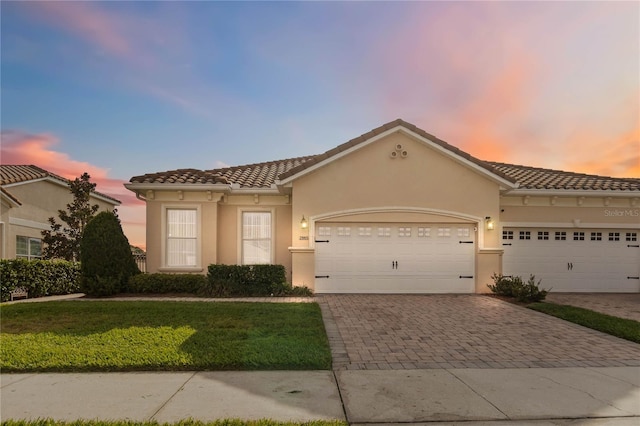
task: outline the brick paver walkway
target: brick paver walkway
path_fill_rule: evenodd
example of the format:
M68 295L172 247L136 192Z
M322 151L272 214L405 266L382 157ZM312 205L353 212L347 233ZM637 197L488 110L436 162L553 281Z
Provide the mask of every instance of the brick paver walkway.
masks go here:
M503 368L614 366L640 366L640 345L579 326L550 316L486 296L476 295L324 295L316 297L323 307L323 312L329 310L331 315L325 319L334 354L334 369Z
M640 293L626 294L581 293L554 293L552 292L547 295L546 301L565 305L569 305L588 309L610 315L640 321Z

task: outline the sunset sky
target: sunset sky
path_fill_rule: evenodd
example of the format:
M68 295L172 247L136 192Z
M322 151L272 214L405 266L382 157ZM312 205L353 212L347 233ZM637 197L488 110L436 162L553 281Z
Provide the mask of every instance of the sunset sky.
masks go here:
M118 210L130 243L145 248L144 205L121 185L135 175L181 168L209 169L320 153L399 117L481 159L621 177L640 177L640 2L634 2L64 2L15 2L1 1L1 164L33 164L72 179L87 171L100 190L124 202Z

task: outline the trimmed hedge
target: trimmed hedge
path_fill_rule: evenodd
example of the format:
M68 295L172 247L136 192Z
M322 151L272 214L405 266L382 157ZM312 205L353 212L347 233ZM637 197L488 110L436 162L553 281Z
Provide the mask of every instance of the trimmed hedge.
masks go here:
M77 263L55 260L1 259L0 264L0 300L4 302L10 300L10 293L17 287L23 287L29 290L29 298L57 295L70 294L79 292L80 265Z
M206 285L207 280L206 276L198 274L171 274L155 273L153 274L139 274L130 277L127 285L125 291L129 293L155 293L159 294L170 293L183 293L198 294L203 292Z
M290 295L294 291L291 286L286 280L286 274L284 265L232 265L214 264L208 266L208 278L205 290L203 295L217 297L223 297L272 296L279 296Z

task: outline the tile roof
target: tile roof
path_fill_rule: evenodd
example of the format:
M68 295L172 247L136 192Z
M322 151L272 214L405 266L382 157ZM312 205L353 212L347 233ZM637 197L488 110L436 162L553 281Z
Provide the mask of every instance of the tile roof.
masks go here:
M22 203L12 194L6 190L5 189L5 188L0 187L0 192L3 194L17 205L22 205Z
M518 183L520 189L558 190L617 190L640 191L640 179L628 178L615 178L575 173L494 162L482 161L405 121L398 119L377 128L322 154L261 163L210 170L182 169L136 176L130 179L131 183L143 184L148 183L235 184L243 188L269 188L278 180L283 180L355 146L368 140L373 137L390 129L401 126L419 135L432 141L439 146L513 183Z
M493 162L487 162L497 170L516 179L519 184L519 189L562 190L605 190L628 191L640 191L640 179L630 178L614 178L610 177L577 173L549 169Z
M210 170L182 169L136 176L130 179L130 183L175 183L212 184L235 184L247 188L270 188L280 175L312 159L316 156L307 156L276 161Z
M0 184L5 185L31 181L32 180L51 178L58 181L68 186L70 180L53 173L47 171L35 165L4 165L4 164L0 166ZM119 204L121 203L120 201L103 193L96 191L92 192L97 195Z

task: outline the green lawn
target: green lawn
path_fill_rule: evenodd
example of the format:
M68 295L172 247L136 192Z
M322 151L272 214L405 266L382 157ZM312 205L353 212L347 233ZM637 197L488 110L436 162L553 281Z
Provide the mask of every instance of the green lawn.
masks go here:
M528 305L528 308L548 314L565 320L637 343L640 343L640 322L632 320L612 316L586 309L572 306L541 302Z
M348 423L341 421L313 421L301 423L297 422L279 422L271 420L264 420L248 421L232 419L227 419L210 422L205 422L190 420L186 420L174 423L160 423L153 421L144 422L124 421L113 421L83 420L68 422L57 421L50 419L40 419L35 421L15 420L9 420L1 422L2 426L348 426Z
M64 301L60 302L27 303L3 306L0 312L1 343L0 348L0 368L5 372L50 371L132 371L155 370L239 370L330 369L331 355L318 304L312 303L231 303L136 301L127 302L109 301Z

